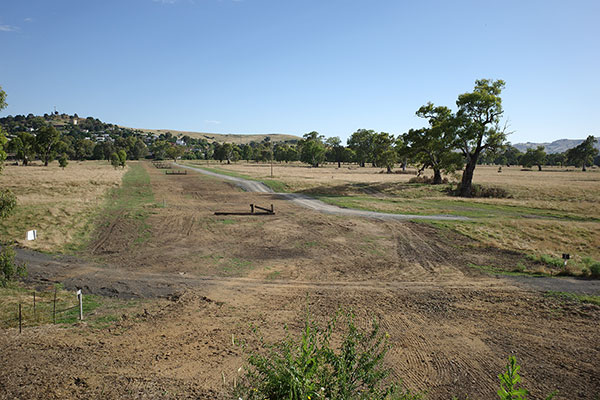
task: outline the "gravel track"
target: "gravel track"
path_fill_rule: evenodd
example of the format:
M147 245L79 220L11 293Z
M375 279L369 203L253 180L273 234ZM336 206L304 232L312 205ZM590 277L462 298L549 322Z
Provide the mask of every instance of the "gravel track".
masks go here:
M344 208L328 204L307 195L294 193L276 193L262 182L245 179L217 173L203 169L179 164L175 163L176 166L188 169L235 183L239 187L248 192L275 194L281 198L290 201L299 206L320 212L335 215L370 218L388 220L470 220L466 217L449 215L418 215L386 213L355 209Z

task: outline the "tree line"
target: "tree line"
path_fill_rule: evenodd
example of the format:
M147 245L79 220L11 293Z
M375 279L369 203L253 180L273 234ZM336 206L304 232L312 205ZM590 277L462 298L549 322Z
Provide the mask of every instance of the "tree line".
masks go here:
M268 136L264 141L244 144L209 142L205 139L174 135L168 132L157 135L102 122L91 117L80 119L76 116L54 114L41 117L31 115L0 118L0 126L7 130L9 140L7 148L24 166L36 157L47 164L58 157L63 167L67 160L109 160L115 167L125 165L125 160L135 160L146 157L157 159L204 159L230 163L241 160L261 162L269 161L286 162L300 161L316 168L325 162L344 163L356 163L363 168L367 164L385 169L389 173L397 165L404 169L410 163L422 171L429 167L433 172L432 184L442 183L442 175L463 170L458 193L463 196L471 195L473 173L478 164L489 163L530 167L536 165L541 171L542 165L574 165L585 169L595 162L599 165L598 152L594 147L595 138L591 135L580 145L562 154L546 154L543 148L528 149L524 154L506 142L507 134L506 124L502 124L503 111L501 93L505 86L504 80L476 80L474 90L458 95L455 111L448 107L428 103L416 110L416 115L424 120L425 127L412 129L398 136L385 132L363 129L353 132L344 145L339 137L327 138L315 131L304 134L301 140L273 143Z
M540 172L543 166L574 166L586 171L588 166L595 165L600 166L600 155L598 155L598 151L594 146L597 140L594 136L590 135L581 143L577 146L561 153L546 153L544 146L538 146L534 148L529 148L524 152L519 151L517 148L509 144L503 147L501 150L494 153L485 154L481 159L481 164L494 164L502 166L520 165L527 169L536 166Z

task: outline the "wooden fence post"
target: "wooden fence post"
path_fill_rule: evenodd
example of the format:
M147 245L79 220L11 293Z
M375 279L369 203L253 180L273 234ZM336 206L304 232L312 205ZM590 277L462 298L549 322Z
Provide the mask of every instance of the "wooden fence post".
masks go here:
M20 302L18 307L19 313L19 332L21 335L22 329L22 315L21 304Z
M34 320L36 317L36 293L34 290L33 295L33 308Z

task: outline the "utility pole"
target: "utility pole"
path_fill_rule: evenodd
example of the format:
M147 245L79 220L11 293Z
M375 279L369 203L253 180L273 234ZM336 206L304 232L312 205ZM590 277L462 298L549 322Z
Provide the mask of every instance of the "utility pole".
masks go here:
M271 146L271 161L270 165L271 169L271 178L273 178L273 142L270 142Z

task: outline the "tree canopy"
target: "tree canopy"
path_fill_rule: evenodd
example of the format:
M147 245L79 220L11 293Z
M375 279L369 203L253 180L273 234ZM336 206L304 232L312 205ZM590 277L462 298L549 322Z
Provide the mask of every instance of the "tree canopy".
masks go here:
M587 166L593 165L595 155L598 155L598 150L594 146L596 140L594 136L591 135L586 138L586 140L579 145L567 151L566 155L568 163L577 167L582 167L582 171L586 171Z

